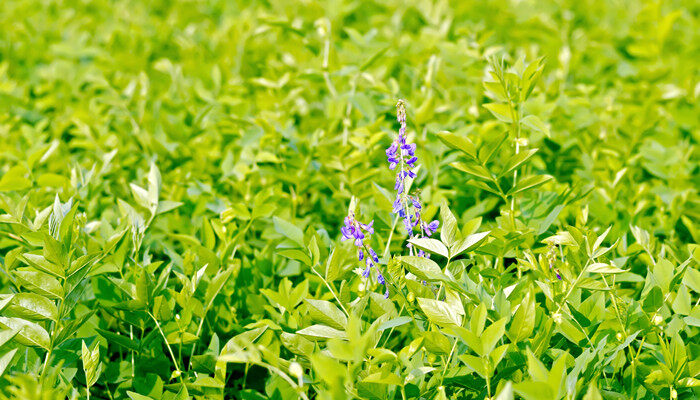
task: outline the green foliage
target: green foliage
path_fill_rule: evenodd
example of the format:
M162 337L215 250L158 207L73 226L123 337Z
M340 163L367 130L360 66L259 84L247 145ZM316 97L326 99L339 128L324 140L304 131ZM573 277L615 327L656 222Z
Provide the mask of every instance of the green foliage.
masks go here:
M700 130L699 9L693 2L493 1L331 1L25 1L0 1L0 317L0 398L51 399L365 399L688 399L700 397L700 267L697 145ZM410 191L423 201L422 218L440 221L439 235L409 239L392 212L394 173L387 168L385 151L397 131L394 104L406 100L408 133L419 160ZM339 229L348 211L375 225L371 240L390 295L386 299L375 278L366 279L352 243L341 241Z

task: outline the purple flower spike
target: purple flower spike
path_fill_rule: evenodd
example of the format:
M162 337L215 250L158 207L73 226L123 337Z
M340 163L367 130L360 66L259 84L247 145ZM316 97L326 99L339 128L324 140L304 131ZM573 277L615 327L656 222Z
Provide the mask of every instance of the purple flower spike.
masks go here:
M371 236L374 233L373 220L366 224L360 222L356 220L354 214L350 213L344 220L344 225L340 228L342 235L341 240L354 239L353 244L357 247L358 253L358 259L365 262L365 268L361 274L366 280L371 276L371 269L373 266L379 268L379 258L376 252L374 251L369 243ZM378 281L384 286L385 280L381 272L378 272ZM400 199L398 197L393 207L401 207ZM365 250L368 254L365 258Z

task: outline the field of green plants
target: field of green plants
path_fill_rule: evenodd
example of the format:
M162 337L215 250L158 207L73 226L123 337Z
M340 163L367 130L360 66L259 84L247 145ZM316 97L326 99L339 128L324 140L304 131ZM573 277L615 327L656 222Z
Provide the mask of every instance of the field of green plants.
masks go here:
M70 0L4 0L0 10L0 399L305 399L528 399L696 399L700 397L700 151L700 3L693 1L586 0L386 1Z

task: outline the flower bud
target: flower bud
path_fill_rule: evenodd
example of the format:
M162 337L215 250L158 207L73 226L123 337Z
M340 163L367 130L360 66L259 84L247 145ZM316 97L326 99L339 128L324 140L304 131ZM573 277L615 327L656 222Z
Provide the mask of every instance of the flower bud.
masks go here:
M291 375L297 378L301 378L303 375L303 369L301 365L297 362L292 362L289 367L289 371Z
M552 319L554 320L556 324L561 324L562 322L562 317L561 313L558 312L554 312L556 313L552 314Z
M662 324L664 320L662 316L658 314L657 314L653 317L652 322L653 324L658 326Z
M618 332L616 335L616 337L618 341L622 341L623 340L623 336L622 333Z

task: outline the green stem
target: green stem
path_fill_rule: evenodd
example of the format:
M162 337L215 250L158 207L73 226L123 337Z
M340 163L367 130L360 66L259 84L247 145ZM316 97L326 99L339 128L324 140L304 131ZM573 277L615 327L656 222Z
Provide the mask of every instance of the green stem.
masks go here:
M450 352L446 363L441 376L441 387L443 384L445 375L450 363L456 347L457 341L457 339L455 339L452 348ZM490 398L490 393L489 396Z
M182 384L183 383L181 375L181 370L179 367L177 360L171 347L168 342L166 337L157 319L152 315L150 311L147 311L148 315L152 318L156 325L162 337L172 359L178 373L178 378Z
M385 248L384 252L383 253L383 257L386 257L389 253L390 246L397 223L399 218L398 214L396 214L394 220Z
M349 313L344 306L328 282L316 269L312 267L311 270L324 282L326 286L329 290L346 315L348 317L349 317ZM368 258L371 255L367 254Z
M577 277L565 295L561 302L558 306L556 313L559 313L566 302L568 298L576 287L577 284L585 272L591 260L589 259L586 263Z

